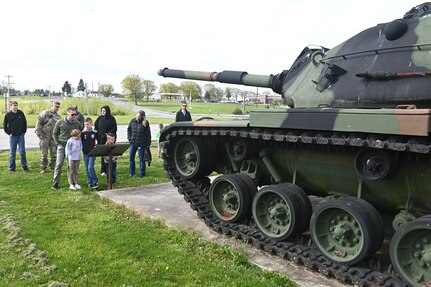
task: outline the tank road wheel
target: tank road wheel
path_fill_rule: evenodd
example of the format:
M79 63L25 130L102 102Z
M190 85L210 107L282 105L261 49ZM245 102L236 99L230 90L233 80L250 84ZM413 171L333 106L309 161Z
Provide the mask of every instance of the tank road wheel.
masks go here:
M252 214L257 226L262 233L272 239L280 241L296 235L305 229L308 224L308 220L305 219L304 206L301 197L290 188L285 188L275 185L271 185L263 188L258 191L252 203Z
M349 197L350 200L354 201L361 206L362 210L370 216L373 223L371 225L372 229L371 234L373 235L372 246L370 255L378 251L381 247L383 243L384 239L384 223L382 218L376 208L366 201L362 199L353 197Z
M356 203L354 199L347 197L322 203L316 209L311 217L310 228L312 239L314 243L324 256L331 260L340 264L354 264L365 258L373 252L376 247L375 241L379 239L373 235L375 221L362 206Z
M257 152L257 146L252 144L249 140L241 138L231 138L228 143L228 147L227 150L230 157L233 161L237 161L238 162L249 159L254 156Z
M431 216L425 216L405 224L395 233L391 241L390 248L390 254L392 265L399 275L412 286L431 286Z
M283 183L279 185L279 188L286 189L290 189L294 191L297 195L299 195L302 202L303 214L301 217L303 228L299 230L299 233L301 233L305 231L305 230L309 228L309 224L312 212L312 206L309 198L305 191L300 187L297 185L289 183Z
M197 175L203 175L205 168L205 161L204 157L203 144L199 139L186 137L187 138L182 138L176 143L174 151L174 160L177 171L179 172L181 176L187 179L195 177Z
M369 180L380 180L384 179L393 173L395 169L396 165L396 160L386 151L382 150L366 149L362 149L356 154L354 162L354 166L357 173L362 179Z
M216 178L211 185L209 193L209 199L211 207L214 213L220 220L233 223L242 220L249 212L251 199L250 201L249 189L247 183L234 174L230 175L223 175Z

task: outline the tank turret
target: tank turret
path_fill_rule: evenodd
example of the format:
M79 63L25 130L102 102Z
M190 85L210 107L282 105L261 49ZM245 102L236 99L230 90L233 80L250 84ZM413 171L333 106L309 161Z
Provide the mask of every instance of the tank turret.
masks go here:
M159 71L160 76L208 81L270 88L275 92L281 94L290 107L318 107L361 108L394 108L400 105L414 105L420 108L431 108L431 53L431 39L428 28L431 24L431 17L426 17L431 7L430 3L425 3L414 8L399 19L372 27L361 32L331 49L321 47L305 48L299 55L290 68L276 75L254 75L244 72L224 71L220 73L212 73L164 69Z

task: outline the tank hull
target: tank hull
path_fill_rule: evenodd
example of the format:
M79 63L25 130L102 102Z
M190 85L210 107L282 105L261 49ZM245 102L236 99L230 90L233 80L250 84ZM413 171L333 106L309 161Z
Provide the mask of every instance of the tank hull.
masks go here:
M302 109L282 109L274 111L266 109L252 112L250 120L230 121L202 121L174 123L163 130L160 137L166 171L179 191L205 221L217 231L236 236L266 249L271 248L270 240L252 224L223 222L212 213L211 184L206 176L214 171L224 176L244 175L262 190L269 189L288 184L301 188L308 195L330 203L336 198L355 198L371 205L374 211L384 219L385 224L375 225L386 232L387 241L397 234L392 225L431 214L431 156L431 140L429 136L429 110L375 110L371 115L363 111L315 109L313 115ZM355 273L347 281L366 286L378 284L375 277L366 277L367 273L379 274L392 282L399 282L392 286L405 286L405 282L381 270L391 265L388 245L384 245L377 255L370 255L349 267L341 267L331 262L331 268L349 270L368 270L356 279L356 271L344 271L342 277L347 278L346 272ZM292 244L303 250L317 254L315 259L304 258L302 264L308 264L315 270L320 258L327 257L313 246L302 246L299 242L311 242L308 232L299 236L303 239L291 238L277 243L277 254L284 256ZM382 159L388 167L382 172L378 169L370 174L364 173L362 167L369 167L368 162L375 157ZM402 125L420 123L416 131L405 133ZM361 125L360 116L364 122L382 121L371 130L368 124ZM374 269L364 265L379 260L381 269ZM191 149L197 151L193 156L177 155ZM332 117L331 125L321 120ZM247 199L251 205L254 195L248 195ZM246 221L253 222L258 219L253 216ZM319 270L328 272L328 268L321 266ZM192 159L192 165L187 165L187 158ZM301 257L303 253L299 251L295 258ZM265 118L266 124L259 124Z

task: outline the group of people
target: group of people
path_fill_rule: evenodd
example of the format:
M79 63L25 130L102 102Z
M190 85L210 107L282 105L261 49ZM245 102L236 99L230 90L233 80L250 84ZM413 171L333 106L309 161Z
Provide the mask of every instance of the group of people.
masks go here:
M87 177L88 186L92 189L98 189L98 179L95 169L95 162L96 158L88 155L96 145L105 144L111 144L115 143L117 129L117 125L115 117L111 115L109 106L102 106L100 115L96 120L93 127L93 120L89 117L85 118L78 110L77 106L68 107L66 111L66 116L62 119L58 113L60 102L53 101L50 109L42 112L38 117L35 132L39 138L41 154L40 167L40 173L46 173L48 166L48 153L51 155L49 167L54 173L52 189L58 190L60 187L60 180L63 164L66 158L67 160L69 189L73 190L82 189L78 182L78 174L82 151ZM101 160L101 170L102 176L106 171L106 164L104 160ZM108 140L109 137L114 140ZM115 176L112 181L115 182Z
M117 123L115 118L111 113L110 106L102 106L100 115L94 123L91 117L85 118L78 110L77 106L68 107L64 119L59 115L60 101L52 101L50 109L41 112L38 117L35 132L39 139L40 153L40 173L46 173L48 168L54 173L52 189L56 190L60 189L60 179L64 161L67 159L69 190L82 189L78 182L79 165L82 151L87 177L88 186L92 189L98 189L98 177L95 170L96 157L89 155L96 145L106 144L110 145L115 144L117 136ZM144 177L146 173L146 161L151 163L151 154L149 149L151 142L151 133L150 124L146 118L145 112L140 110L130 122L127 128L127 138L130 144L129 157L129 176L135 176L136 172L135 157L137 152L139 157L139 170L138 177ZM19 109L17 101L10 101L10 111L5 115L3 126L5 133L10 136L10 149L9 170L13 173L16 169L16 152L17 146L21 157L21 165L24 171L29 171L27 163L25 145L25 134L27 130L27 121L24 113ZM183 101L181 110L176 114L176 122L183 121L192 121L191 116L187 108L187 104ZM106 176L109 165L109 156L101 159L101 175ZM112 183L116 184L116 172L117 158L113 156L112 161L111 175ZM156 137L158 137L163 126L161 123ZM160 156L160 146L157 154Z

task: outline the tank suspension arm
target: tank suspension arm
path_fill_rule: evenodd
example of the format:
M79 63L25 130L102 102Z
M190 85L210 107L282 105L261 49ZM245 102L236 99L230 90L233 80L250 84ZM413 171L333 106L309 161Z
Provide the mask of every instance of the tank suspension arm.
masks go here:
M243 85L248 86L254 86L266 88L271 88L275 92L280 93L282 83L279 77L272 75L263 75L249 74L244 71L233 71L211 72L194 71L182 70L178 70L165 68L158 71L158 75L163 77L176 78L207 81L213 81L222 83Z
M272 151L268 148L266 148L259 152L259 156L261 157L264 164L270 173L276 183L280 183L282 181L282 177L279 173L277 168L273 163L273 162L270 157L270 156L272 153Z
M383 81L387 80L391 80L399 78L412 77L430 77L431 75L431 71L419 72L405 72L401 73L395 72L388 72L381 71L377 72L371 72L357 73L355 77L359 77L371 80L379 80Z

